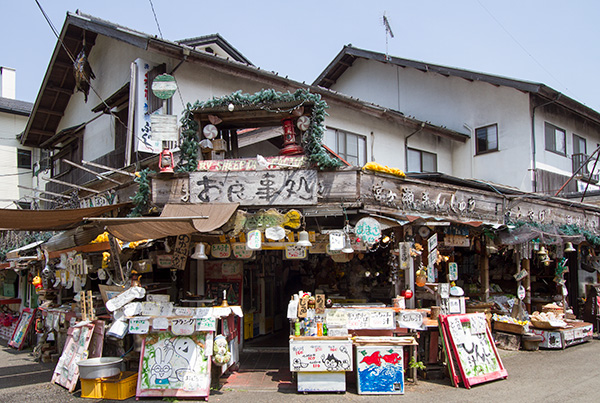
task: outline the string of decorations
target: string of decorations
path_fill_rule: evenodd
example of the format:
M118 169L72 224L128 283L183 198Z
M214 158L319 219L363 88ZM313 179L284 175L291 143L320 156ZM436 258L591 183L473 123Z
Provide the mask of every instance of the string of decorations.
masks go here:
M570 237L583 236L587 242L596 246L600 246L600 236L593 232L582 228L573 224L563 224L557 228L551 225L534 222L516 221L507 222L516 228L527 226L533 228L538 232L546 236L550 239L554 239L562 237ZM557 229L559 233L555 233Z
M148 211L150 206L150 191L151 193L149 174L156 172L149 169L150 168L146 168L136 173L134 180L138 185L138 189L134 196L131 199L134 205L134 207L128 215L130 217L140 217Z
M322 100L320 95L311 93L305 89L300 89L292 93L288 92L284 93L271 89L265 89L253 94L246 94L239 91L203 102L197 101L193 104L188 103L181 119L182 127L182 136L180 162L177 168L177 172L194 172L197 168L199 136L198 124L193 117L193 112L198 109L220 107L228 107L233 110L237 106L255 106L267 111L277 113L290 112L300 106L309 103L313 105L309 128L302 137L302 146L310 162L319 169L332 169L341 166L341 162L328 154L322 143L327 104ZM275 109L270 106L277 103L294 103L293 107L288 110Z

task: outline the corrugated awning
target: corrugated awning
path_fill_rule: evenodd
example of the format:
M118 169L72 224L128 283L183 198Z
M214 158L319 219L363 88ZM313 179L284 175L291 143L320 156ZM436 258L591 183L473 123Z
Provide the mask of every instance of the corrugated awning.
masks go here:
M239 203L204 203L200 204L168 204L164 207L160 217L140 217L136 219L121 220L117 219L104 220L107 230L114 236L123 241L135 241L143 239L154 239L198 232L210 232L224 225L238 208Z
M83 221L84 217L96 217L118 208L130 204L128 203L122 203L113 205L76 209L46 210L22 210L0 209L0 230L37 231L42 231L63 230L73 228L77 226Z

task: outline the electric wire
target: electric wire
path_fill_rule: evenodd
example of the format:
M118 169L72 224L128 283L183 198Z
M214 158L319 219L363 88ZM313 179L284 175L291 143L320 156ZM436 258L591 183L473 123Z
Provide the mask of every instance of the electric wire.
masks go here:
M553 79L565 89L565 92L569 92L574 96L568 87L552 74L549 70L545 68L543 64L541 63L525 48L497 18L491 13L489 9L484 6L480 0L476 0L479 4L490 16L500 27L533 61L542 69Z
M155 10L153 4L152 0L149 0L149 1L154 17L159 33L161 39L163 39L163 35L159 24Z

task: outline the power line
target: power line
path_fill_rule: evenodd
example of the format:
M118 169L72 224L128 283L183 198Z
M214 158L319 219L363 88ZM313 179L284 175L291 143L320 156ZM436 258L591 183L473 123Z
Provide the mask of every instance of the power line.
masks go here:
M161 30L157 17L153 4L152 0L149 0L154 17L156 23L160 36L161 39L163 39L162 31Z
M502 24L481 2L480 0L476 0L479 4L492 18L505 32L531 59L551 77L566 90L564 91L571 93L571 92L567 86L565 85L558 79L548 70L513 36Z

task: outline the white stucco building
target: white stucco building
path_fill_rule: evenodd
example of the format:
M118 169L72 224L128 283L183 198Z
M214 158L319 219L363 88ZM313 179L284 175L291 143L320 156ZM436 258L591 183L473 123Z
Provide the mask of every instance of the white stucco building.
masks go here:
M540 83L523 81L388 56L346 45L316 80L314 84L398 111L402 114L470 136L466 143L441 141L423 132L414 134L404 142L401 153L397 147L377 147L380 136L366 132L358 133L366 142L367 159L402 167L409 172L438 172L462 178L473 178L516 187L522 190L554 194L581 165L600 143L600 114L580 103ZM580 192L586 183L573 180L565 189ZM598 175L591 175L586 165L579 176L597 183ZM598 188L592 185L589 190Z

